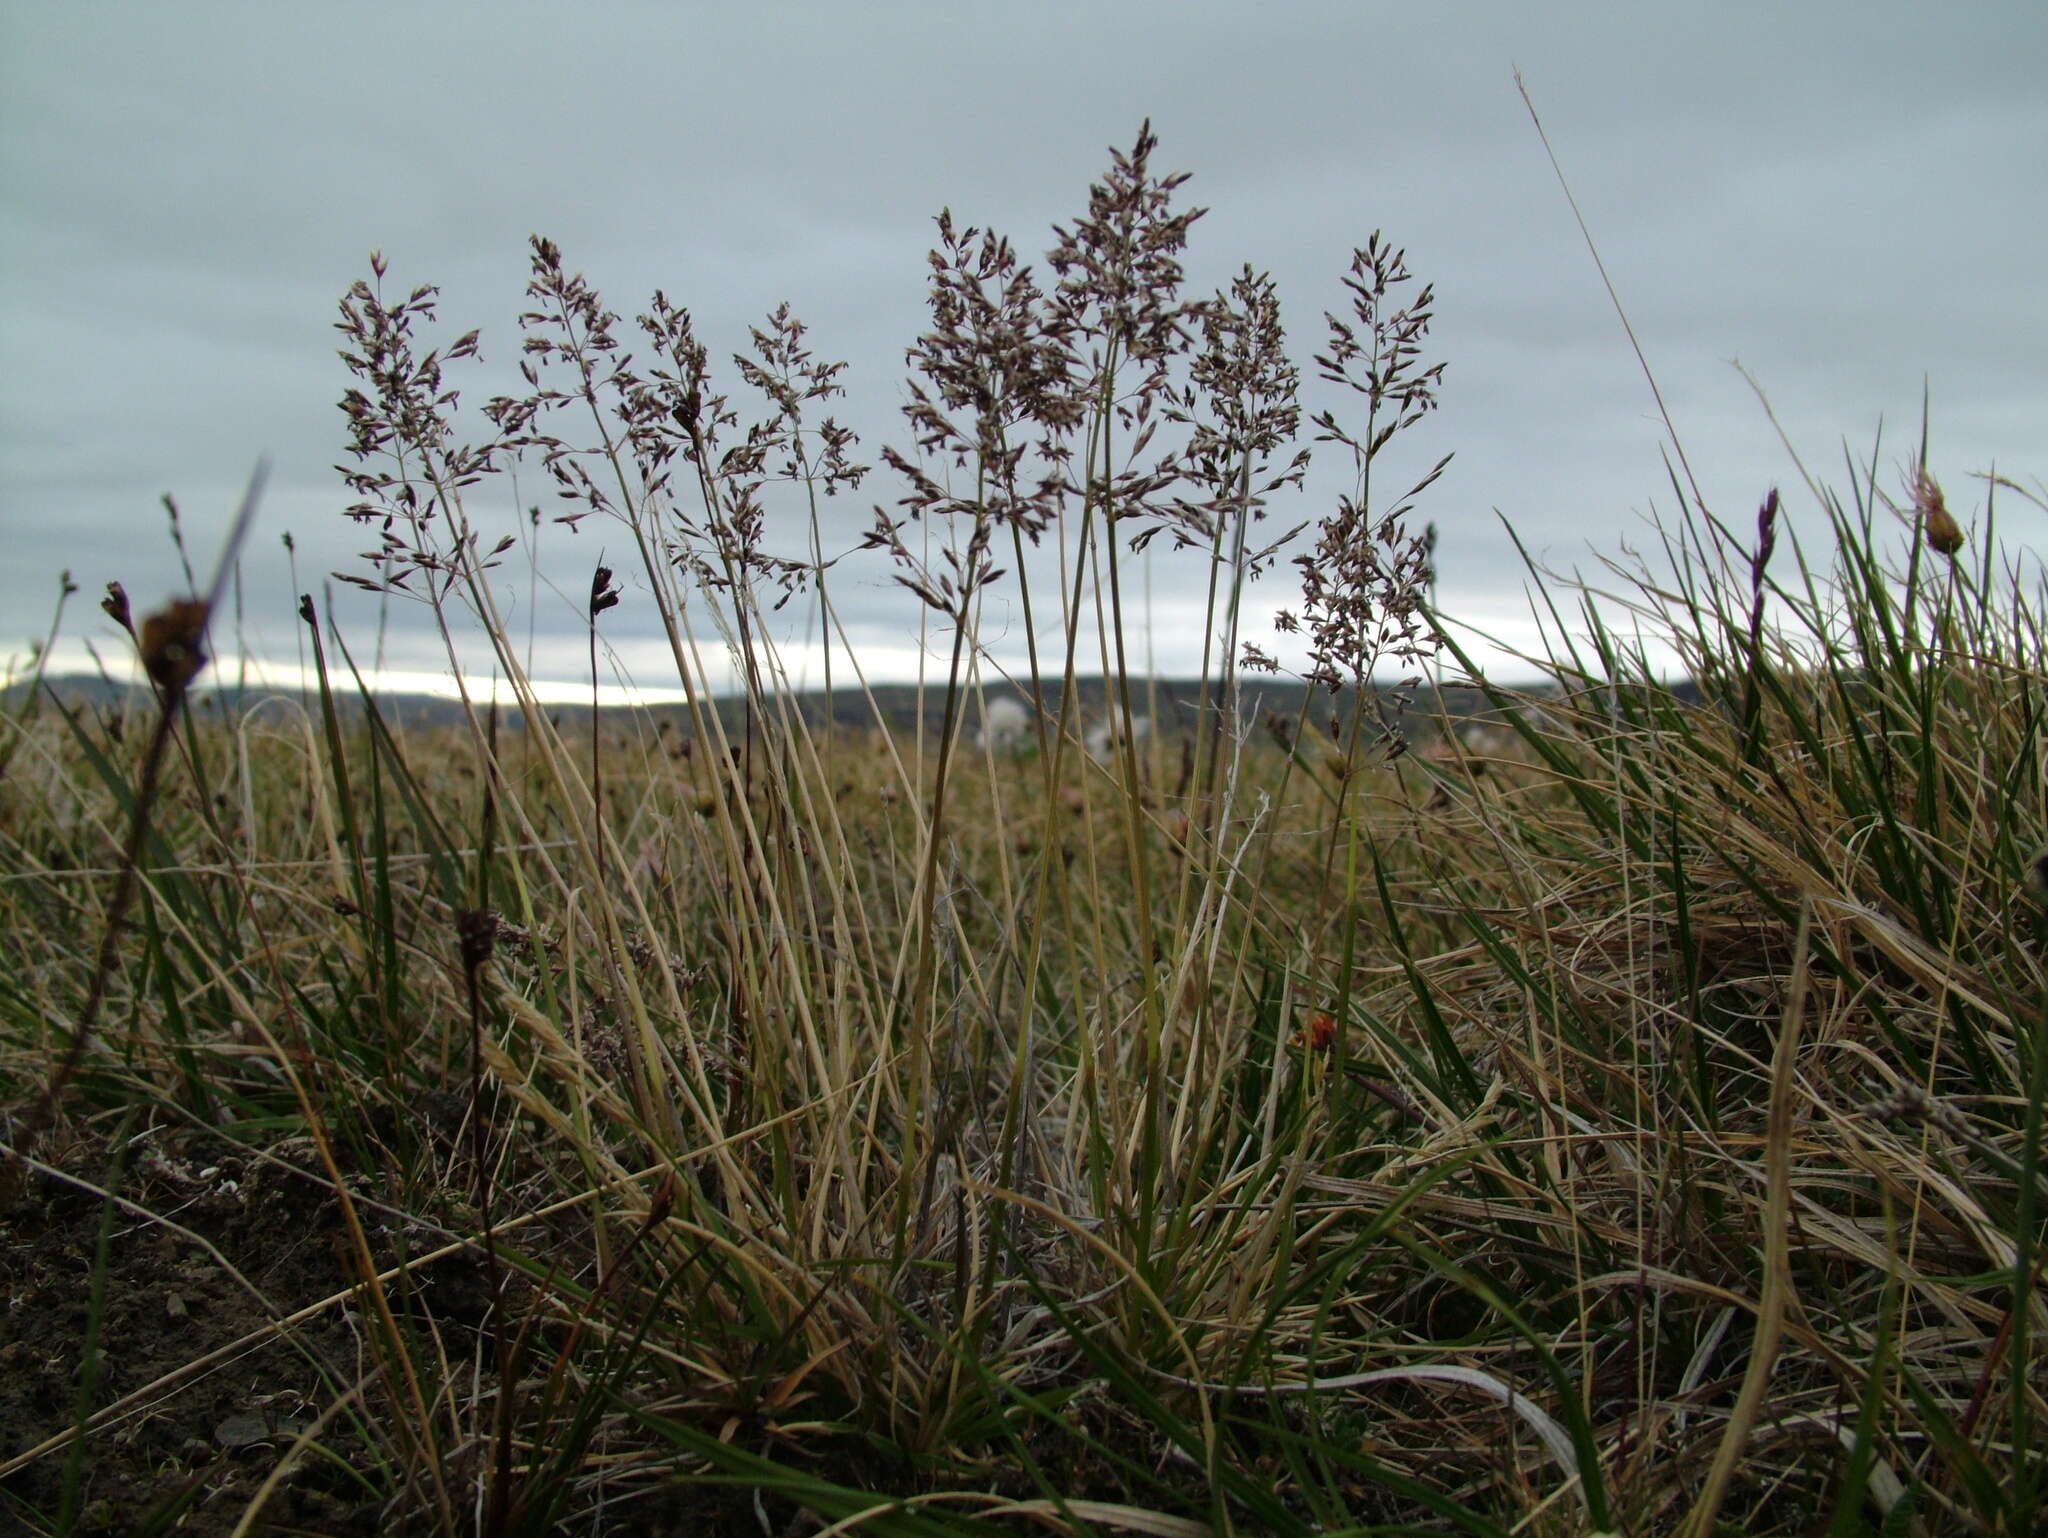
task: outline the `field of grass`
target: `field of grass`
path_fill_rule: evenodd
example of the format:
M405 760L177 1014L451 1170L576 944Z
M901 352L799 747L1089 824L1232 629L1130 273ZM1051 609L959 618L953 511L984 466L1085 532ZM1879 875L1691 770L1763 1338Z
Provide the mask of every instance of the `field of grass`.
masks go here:
M1802 549L1774 491L1755 520L1717 520L1682 483L1657 565L1611 570L1598 604L1557 584L1541 691L1495 687L1438 623L1422 512L1437 465L1389 482L1441 376L1425 359L1431 298L1377 236L1360 251L1317 369L1356 409L1303 419L1270 285L1252 274L1198 306L1177 291L1187 215L1140 138L1058 240L1043 289L997 237L943 223L898 474L911 498L846 559L885 563L923 613L936 662L922 724L814 727L794 708L766 616L787 596L833 627L837 551L773 554L763 510L857 485L856 447L821 412L839 385L781 311L738 371L761 420L721 394L687 315L657 295L636 337L537 239L524 398L493 401L487 442L460 442L441 377L473 344L425 351L434 295L386 296L383 265L345 301L355 488L383 558L356 576L417 600L462 672L509 678L522 705L423 728L388 721L310 599L302 610L320 689L233 713L193 709L205 612L116 613L156 683L148 705L81 709L30 694L0 730L1 1527L31 1533L862 1533L2034 1534L2048 1364L2043 632L2039 565L2009 562L1995 520L2040 498L1995 481L1959 523L1923 465L1870 458L1797 493L1825 540ZM562 727L534 700L493 584L521 581L477 491L516 453L542 463L633 562L694 701L685 728L619 710ZM1193 719L1146 735L1127 604L1134 541L1207 551L1211 649ZM1257 705L1265 638L1239 633L1238 599L1256 568L1298 555L1315 705L1282 717ZM998 583L1049 645L1013 684L1045 707L1000 746L980 729L998 680L976 621ZM1258 516L1310 440L1356 467L1356 493L1282 549ZM1431 723L1391 684L1437 672L1483 691L1493 724ZM618 579L600 567L588 586L592 671ZM1641 638L1676 649L1696 690L1657 686ZM1060 709L1083 677L1109 681L1108 718ZM1029 586L1027 548L1058 550L1058 586ZM746 689L734 708L709 698L728 658Z

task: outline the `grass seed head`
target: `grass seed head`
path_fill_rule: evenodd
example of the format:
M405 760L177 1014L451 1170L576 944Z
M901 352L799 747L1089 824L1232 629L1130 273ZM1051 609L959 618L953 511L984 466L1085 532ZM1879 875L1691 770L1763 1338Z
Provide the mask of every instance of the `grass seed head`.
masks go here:
M153 681L170 693L183 693L207 662L204 644L209 605L198 599L175 600L144 620L140 636L140 650L145 669Z
M1932 475L1923 469L1916 473L1914 484L1914 509L1929 545L1943 555L1952 558L1960 551L1965 541L1964 533L1946 507L1943 492Z
M464 909L457 915L457 925L460 954L464 970L473 976L492 958L497 937L498 915L493 909Z
M110 581L107 585L107 593L101 604L102 609L125 631L132 637L135 635L129 599L122 584L117 581Z

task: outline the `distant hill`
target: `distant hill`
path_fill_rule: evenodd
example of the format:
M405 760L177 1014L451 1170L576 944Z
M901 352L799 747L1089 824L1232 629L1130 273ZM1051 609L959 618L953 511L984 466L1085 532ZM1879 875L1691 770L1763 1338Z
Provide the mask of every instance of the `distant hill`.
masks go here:
M865 695L853 690L802 692L793 701L807 722L861 728L872 726L877 712L894 730L912 729L922 713L927 725L937 725L945 706L942 687L884 683ZM1285 678L1257 674L1242 681L1244 709L1293 719L1307 709L1317 724L1347 720L1355 702L1349 691L1337 695ZM149 706L149 690L92 675L69 674L46 679L47 689L68 708L92 714ZM1164 730L1193 721L1203 694L1198 681L1133 678L1131 684L1133 713L1154 717ZM1443 713L1454 721L1482 721L1494 715L1479 689L1454 685L1443 688L1440 707L1433 689L1419 689L1408 708L1408 719L1420 729ZM452 698L414 693L377 695L377 707L387 718L418 729L457 725L462 719L460 703ZM194 704L201 712L247 708L289 691L229 686L194 690ZM1077 679L1076 691L1083 716L1096 720L1105 712L1105 682L1100 676ZM647 707L605 706L601 715L644 715L686 726L690 716L685 706L665 704ZM549 715L560 724L581 729L589 720L589 706L549 706ZM738 723L744 711L740 697L720 695L714 704L728 724ZM24 708L28 685L19 682L0 694L9 715ZM362 710L361 702L354 694L336 694L337 709L351 718ZM1006 683L986 686L990 701L1006 695L1029 701L1028 695ZM1687 680L1669 687L1675 696L1696 703L1700 692ZM500 707L501 728L519 729L518 713ZM1047 708L1057 708L1056 684L1049 686Z

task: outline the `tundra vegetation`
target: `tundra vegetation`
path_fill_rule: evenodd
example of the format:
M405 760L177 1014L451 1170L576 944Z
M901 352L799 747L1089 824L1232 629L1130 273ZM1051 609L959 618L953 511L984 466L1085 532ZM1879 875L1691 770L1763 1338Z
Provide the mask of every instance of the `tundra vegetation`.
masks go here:
M497 674L513 703L468 701L455 727L394 721L312 596L299 609L316 689L233 712L200 705L205 599L144 617L108 594L153 680L147 703L83 709L48 691L13 695L0 747L0 1096L7 1110L0 1524L22 1532L1529 1534L2032 1534L2042 1478L2045 1292L2041 572L1998 543L1997 514L2047 511L2040 490L1989 475L1959 521L1916 445L1848 460L1839 493L1799 469L1804 542L1775 490L1754 521L1707 508L1681 467L1655 562L1614 561L1593 591L1532 571L1549 638L1528 693L1494 683L1437 614L1425 503L1441 465L1404 458L1444 379L1428 350L1433 297L1377 234L1360 247L1315 353L1308 409L1268 278L1190 299L1180 259L1195 219L1143 131L1034 270L996 233L940 216L890 495L856 550L833 548L821 500L863 486L863 448L826 411L844 383L785 306L716 370L686 311L659 293L628 327L547 239L534 240L518 393L459 431L456 378L479 338L434 342L435 290L392 284L383 258L342 300L351 511L376 544L349 580L418 610L458 679ZM594 688L615 607L656 620L689 703L683 728L628 709L551 720L500 600L551 524L496 513L521 462L624 557L574 574ZM868 697L836 600L859 563L892 574L921 614L932 672L914 725L821 726L796 707L772 612L807 605L843 696ZM1208 598L1198 710L1145 733L1133 562L1153 542L1195 553ZM1275 643L1243 623L1251 579L1295 559L1312 708L1269 717L1256 701ZM1434 671L1482 692L1493 726L1461 736L1402 690ZM1289 531L1310 447L1341 462L1352 489ZM1005 676L979 625L1000 590L1029 654ZM1683 658L1684 697L1653 676L1651 643ZM1074 708L1081 679L1106 684L1107 722Z

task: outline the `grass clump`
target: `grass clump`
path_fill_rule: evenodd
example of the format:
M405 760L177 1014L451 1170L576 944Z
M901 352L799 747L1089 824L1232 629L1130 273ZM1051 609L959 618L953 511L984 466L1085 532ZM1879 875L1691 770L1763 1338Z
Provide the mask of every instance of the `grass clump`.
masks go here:
M478 340L430 348L434 290L387 297L383 259L343 302L354 515L379 538L358 586L423 603L458 682L496 671L511 711L465 696L452 727L393 720L309 595L301 602L318 697L206 715L160 672L150 722L28 698L6 728L1 1015L15 1296L55 1310L71 1245L94 1284L56 1393L13 1392L0 1500L27 1530L595 1531L1757 1533L2029 1533L2041 1477L2044 998L2039 582L1998 554L1996 480L1966 536L1920 456L1893 508L1873 453L1842 500L1810 481L1825 549L1803 550L1774 491L1750 536L1681 496L1659 570L1621 568L1569 618L1556 580L1541 688L1491 682L1434 609L1435 534L1413 512L1444 467L1402 463L1444 375L1426 356L1433 297L1376 234L1358 253L1317 368L1356 408L1309 418L1356 483L1314 530L1260 526L1306 467L1298 386L1269 279L1188 300L1179 261L1194 222L1146 129L1059 232L1042 282L1001 235L939 219L928 333L909 350L908 445L881 452L904 491L853 552L830 551L820 502L863 483L859 444L825 411L843 384L785 305L756 330L726 395L687 312L655 294L635 339L550 241L534 240L520 394L490 401L485 441L463 442L445 374ZM523 537L484 528L479 488L524 459L630 555L593 571L582 616L594 689L606 615L627 603L658 616L686 708L552 717L499 606L497 566ZM1132 554L1159 540L1206 561L1205 665L1185 718L1165 720L1133 658ZM935 670L906 722L862 681L832 590L864 558L915 596ZM1262 718L1244 587L1304 537L1305 703ZM770 618L804 604L871 719L855 729L802 710ZM1024 614L1025 666L1007 676L982 627L997 590ZM1416 684L1448 666L1486 705L1480 730ZM1621 617L1684 657L1688 688L1660 683Z

